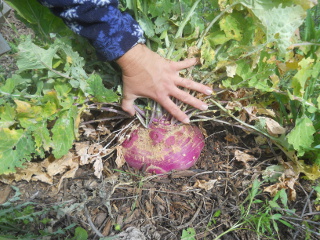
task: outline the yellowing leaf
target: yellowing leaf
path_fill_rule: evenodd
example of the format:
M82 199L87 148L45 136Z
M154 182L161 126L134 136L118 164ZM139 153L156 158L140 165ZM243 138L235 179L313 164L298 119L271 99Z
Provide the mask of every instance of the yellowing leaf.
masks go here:
M298 5L301 5L305 11L306 10L309 9L318 4L318 1L316 0L293 0L294 3Z
M201 52L201 56L200 61L202 65L201 69L202 68L206 68L212 65L213 62L215 58L215 52L212 48L208 39L206 38L204 38L203 44L202 44L200 52Z
M276 74L274 74L270 76L271 82L272 80L273 86L271 86L275 89L278 89L279 85L280 79Z
M310 165L306 164L304 161L300 160L299 162L298 160L297 166L300 172L304 173L308 179L314 181L320 178L320 168L316 164Z
M16 171L15 168L18 167L22 167L23 163L31 159L31 154L34 153L34 142L31 137L28 133L21 130L17 130L5 128L0 129L0 157L1 161L0 168L0 174L8 174Z
M227 38L229 39L233 39L239 41L242 39L243 35L242 25L241 27L240 24L238 17L237 19L237 15L233 14L234 15L227 15L220 20L219 25L220 23L220 28L224 31Z
M15 102L17 106L16 111L19 113L26 113L30 112L31 108L31 104L27 103L28 102L18 100L14 100L14 102Z
M71 57L69 56L68 55L66 59L68 63L72 64L73 62Z

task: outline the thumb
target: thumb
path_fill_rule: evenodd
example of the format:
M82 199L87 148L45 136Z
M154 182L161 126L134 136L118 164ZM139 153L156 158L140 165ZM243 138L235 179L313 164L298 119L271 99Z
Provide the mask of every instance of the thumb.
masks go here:
M128 99L124 98L122 101L122 102L121 106L124 111L128 112L131 116L135 115L134 101L134 97L133 99Z

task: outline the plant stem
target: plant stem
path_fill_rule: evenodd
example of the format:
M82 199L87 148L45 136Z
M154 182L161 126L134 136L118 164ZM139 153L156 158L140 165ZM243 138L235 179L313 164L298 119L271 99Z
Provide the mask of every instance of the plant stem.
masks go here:
M140 19L138 17L137 2L139 0L131 0L130 3L131 1L131 5L134 12L134 15L135 19Z
M236 117L221 105L216 101L212 99L209 100L212 102L223 111L232 118L243 125L249 128L250 129L252 129L269 138L275 141L277 140L275 138L271 136L259 129L253 126L242 121Z
M232 4L228 6L227 6L225 10L221 11L221 13L216 16L210 23L202 34L196 46L198 47L196 48L200 48L203 42L204 38L210 30L214 24L215 23L218 21L221 16L222 16L232 8L239 3L237 2L236 2Z
M201 0L197 0L193 5L189 12L188 13L186 17L182 22L179 27L177 32L175 36L175 40L176 39L182 36L183 30L187 23L190 19L194 12L197 6ZM175 41L173 41L168 52L166 56L166 58L170 59L173 52L176 44Z

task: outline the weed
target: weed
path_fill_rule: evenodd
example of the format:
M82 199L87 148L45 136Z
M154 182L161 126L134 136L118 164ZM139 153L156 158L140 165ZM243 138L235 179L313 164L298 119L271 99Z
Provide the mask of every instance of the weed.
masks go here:
M0 205L0 239L22 239L26 240L31 239L38 239L46 237L52 237L57 238L70 236L72 233L77 224L73 224L53 230L54 223L51 216L58 213L60 208L62 208L65 204L61 204L52 206L42 206L35 202L28 202L20 203L20 191L17 187L11 186L16 193L8 201ZM75 230L75 234L73 239L87 239L87 234L85 230L78 226Z

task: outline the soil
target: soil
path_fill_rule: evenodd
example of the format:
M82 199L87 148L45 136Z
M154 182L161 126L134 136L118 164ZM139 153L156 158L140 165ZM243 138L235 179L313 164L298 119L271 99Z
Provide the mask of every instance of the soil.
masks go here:
M263 236L257 234L263 231L246 224L230 232L232 228L250 217L259 217L268 211L261 209L262 203L256 202L252 204L250 209L248 198L255 179L261 180L260 192L256 195L255 199L265 203L273 198L268 193L262 190L273 183L262 182L264 170L269 166L276 164L286 157L268 141L258 143L257 139L258 135L251 133L234 123L229 119L224 119L225 123L212 121L205 122L199 125L206 134L205 147L197 163L190 170L169 173L162 176L155 176L135 170L125 164L119 168L115 162L116 154L103 159L103 171L100 179L95 176L92 164L79 167L74 178L64 178L59 191L58 185L62 175L56 175L52 185L38 181L25 181L13 182L12 185L18 187L21 193L20 202L34 202L38 204L36 208L43 209L58 205L62 206L59 213L53 211L45 216L52 219L52 231L63 228L75 223L88 231L90 239L98 239L104 236L119 236L114 239L148 239L152 240L179 239L189 231L195 230L196 236L188 239L214 239L223 234L219 239L277 239L276 234L266 231ZM297 197L295 201L289 201L287 209L295 209L295 214L289 215L284 207L278 211L285 216L285 220L292 225L292 229L278 222L280 239L320 239L319 228L319 222L314 220L317 214L314 203L316 195L312 188L315 184L300 177L295 183L294 188L297 192ZM13 36L31 33L11 14L8 20L16 26L18 33L13 33L9 26L4 26L1 33L10 41L14 41ZM1 69L7 75L15 69L13 54L11 52L0 57ZM1 201L5 202L13 196L14 192L7 184L0 183ZM98 141L82 134L80 141L101 142L107 138L108 134L100 134ZM119 129L119 124L111 122L104 123L112 133ZM247 154L247 158L235 157L239 152ZM249 215L243 215L248 209ZM98 125L92 124L94 130ZM309 232L308 228L316 233ZM270 214L276 213L270 210Z

